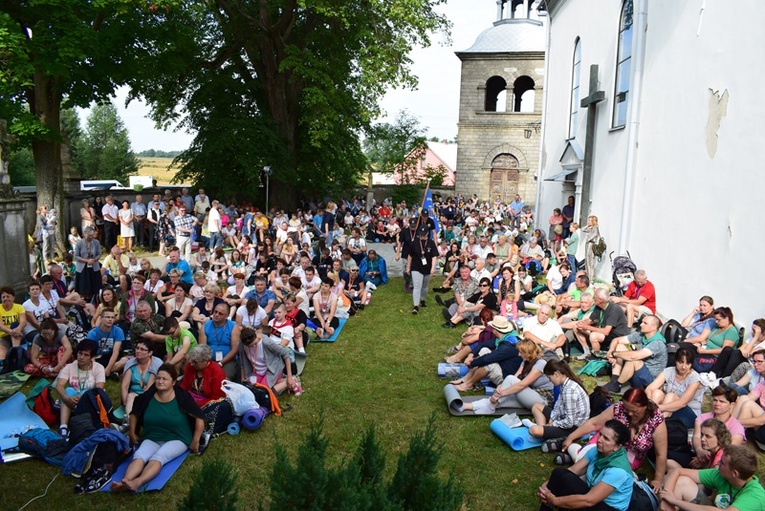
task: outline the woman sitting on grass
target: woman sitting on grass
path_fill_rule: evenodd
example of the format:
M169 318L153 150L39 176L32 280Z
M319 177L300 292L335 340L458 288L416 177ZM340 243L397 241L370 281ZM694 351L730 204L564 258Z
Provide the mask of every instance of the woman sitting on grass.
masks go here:
M241 380L266 385L272 389L277 395L288 389L295 387L296 381L292 374L289 349L277 343L268 335L263 335L264 331L270 331L269 327L265 326L257 328L243 327L241 334L239 348L239 356L241 368ZM286 378L283 377L286 369Z
M478 350L473 352L472 347L483 341L492 341L495 337L494 332L489 323L494 319L495 312L489 309L485 308L480 311L479 315L480 325L472 325L462 334L460 342L451 348L447 349L445 353L452 356L445 357L446 363L458 363L463 361L471 353L477 356Z
M136 398L129 419L129 437L132 444L139 446L135 453L132 461L128 467L122 480L111 484L111 491L115 492L130 493L135 492L159 474L162 466L181 455L188 449L194 452L198 452L205 423L202 411L187 392L180 388L176 388L177 372L173 366L164 363L158 370L154 384L144 393Z
M590 415L590 409L589 396L580 379L576 376L567 363L555 360L551 360L544 365L544 373L553 385L561 387L558 398L552 407L545 403L535 403L531 409L535 422L524 419L524 425L528 427L530 435L547 440L542 447L542 452L550 452L559 450L564 438L587 421Z
M681 468L692 468L698 470L710 468L717 468L720 464L724 449L732 444L732 437L731 433L723 422L718 419L713 418L709 418L698 424L698 444L700 448L697 456L690 458L687 462L682 464L674 459L668 460L668 469Z
M554 470L549 480L540 485L538 496L541 502L540 511L549 511L553 509L582 509L602 511L627 511L631 501L633 486L633 473L624 447L630 437L630 430L619 421L612 419L603 424L597 443L596 449L591 450L575 464L567 469L559 467Z
M667 458L667 430L662 412L656 404L648 399L647 395L642 389L631 388L623 395L622 400L587 421L568 435L562 445L563 453L556 457L556 463L568 463L573 458L580 459L586 451L593 448L597 435L583 448L577 445L572 446L576 440L587 434L600 431L609 420L616 419L630 429L631 437L625 446L630 464L634 471L641 466L653 446L655 453L655 466L654 477L650 484L656 493L661 489L666 470Z
M687 348L679 348L675 355L675 367L669 367L663 370L646 390L648 397L659 406L666 419L670 417L683 423L686 428L691 428L696 418L701 412L701 408L704 392L698 373L692 368L694 357L693 353Z
M553 402L553 392L554 386L550 378L544 372L547 363L542 357L543 353L537 344L530 340L525 339L518 342L516 346L523 363L515 374L507 376L491 397L490 401L493 406L498 407L524 408L530 410L536 405L551 406Z
M465 363L470 369L463 378L451 382L459 393L472 390L483 390L479 383L484 377L488 377L494 385L499 386L507 376L515 374L523 361L519 355L516 346L518 339L514 331L514 324L501 316L496 316L489 325L494 333L494 339L474 345L479 349L477 358L472 353L467 356Z
M332 336L339 325L339 320L335 315L337 307L338 298L336 294L331 291L334 282L329 278L323 278L319 291L313 297L315 318L318 323L316 332L319 337L325 339Z

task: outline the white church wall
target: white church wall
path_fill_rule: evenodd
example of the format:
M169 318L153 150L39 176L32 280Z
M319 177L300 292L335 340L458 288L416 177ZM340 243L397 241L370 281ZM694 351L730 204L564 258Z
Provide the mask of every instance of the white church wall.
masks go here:
M629 246L640 265L648 268L653 279L660 283L659 307L669 315L679 317L687 313L701 295L708 294L720 305L731 306L738 323L748 325L753 319L765 316L765 306L758 300L761 284L749 274L757 271L756 262L765 247L760 224L763 217L762 192L765 188L765 174L756 167L762 148L762 135L757 128L765 114L765 104L762 100L763 71L755 50L765 47L765 33L742 21L741 11L717 2L707 2L703 12L686 2L669 2L657 7L652 2L648 20L646 66L639 141L638 165ZM758 19L765 14L765 4L753 1L746 10L746 19ZM727 113L714 130L715 120L724 109L725 98L719 103L715 91L722 97L727 90Z
M748 277L765 245L761 234L761 191L765 189L765 174L755 167L763 140L757 127L765 115L765 102L761 101L762 68L756 55L765 45L765 34L742 21L742 11L718 2L706 2L704 11L686 2L649 2L644 75L632 204L623 204L628 129L610 131L615 60L620 2L599 2L595 0L570 0L552 10L549 76L546 85L547 112L541 178L559 172L568 126L572 57L576 35L583 37L581 97L587 96L590 63L600 64L600 89L606 92L606 101L599 104L592 193L593 213L598 215L610 251L618 249L623 206L630 212L626 247L640 268L645 268L657 288L659 311L668 317L683 318L704 293L713 296L718 304L732 307L737 323L748 325L755 318L765 316L765 307L758 301L759 279ZM540 223L546 228L550 211L561 203L561 184L547 182L541 186ZM746 10L746 19L759 19L765 12L765 3L751 2ZM714 90L720 95L727 91L727 112L714 127L725 103L709 102ZM585 110L580 110L577 139L584 148ZM599 273L610 280L610 267Z

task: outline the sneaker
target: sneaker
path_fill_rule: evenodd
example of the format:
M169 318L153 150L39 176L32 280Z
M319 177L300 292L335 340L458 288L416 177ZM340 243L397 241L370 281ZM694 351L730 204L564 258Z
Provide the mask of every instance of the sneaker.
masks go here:
M61 425L59 429L59 433L64 439L68 439L69 435L69 430L67 425Z
M443 324L444 329L445 328L449 328L453 329L456 328L456 325L450 321L449 321Z
M427 306L425 301L423 299L420 303L420 307L422 308L426 308Z
M589 359L591 355L587 354L583 354L578 356L577 357L576 355L575 360L580 361L585 361Z
M87 484L83 489L82 493L95 493L99 491L104 487L111 482L112 478L111 476L105 468L99 468L94 470L92 476Z
M415 315L419 313L419 306L414 306L411 312L411 314Z
M436 295L435 298L436 303L443 307L446 307L446 305L443 299L440 295Z

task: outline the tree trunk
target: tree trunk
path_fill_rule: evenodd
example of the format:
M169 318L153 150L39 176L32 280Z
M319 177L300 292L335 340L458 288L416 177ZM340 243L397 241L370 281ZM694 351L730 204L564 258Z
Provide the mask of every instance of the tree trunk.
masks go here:
M54 80L38 71L35 74L35 83L33 95L33 101L29 102L33 109L33 113L48 132L48 136L43 140L34 141L32 145L36 172L37 206L43 205L56 209L57 216L56 243L57 250L61 256L66 252L65 246L67 237L66 222L68 215L68 211L64 209L63 184L60 144L60 112L62 95Z

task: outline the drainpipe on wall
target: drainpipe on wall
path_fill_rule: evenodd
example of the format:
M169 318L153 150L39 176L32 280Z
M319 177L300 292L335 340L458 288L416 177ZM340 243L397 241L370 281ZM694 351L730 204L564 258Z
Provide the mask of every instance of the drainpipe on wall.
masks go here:
M547 105L548 97L547 92L550 60L549 56L551 32L551 20L549 12L547 14L546 30L544 78L543 83L543 98L541 118L541 127L538 163L536 192L535 203L536 214L534 215L535 221L535 228L539 228L539 222L542 217L540 207L541 193L541 189L543 178L544 163L543 159L544 149L544 144L547 122Z
M618 249L618 254L625 254L628 248L631 213L633 209L634 185L637 163L638 149L637 145L640 120L640 104L645 56L645 48L647 24L647 0L638 0L637 9L634 14L635 30L635 36L633 51L635 62L632 89L632 97L630 105L630 120L628 128L628 140L624 187L622 204L623 205L620 228L620 233Z

